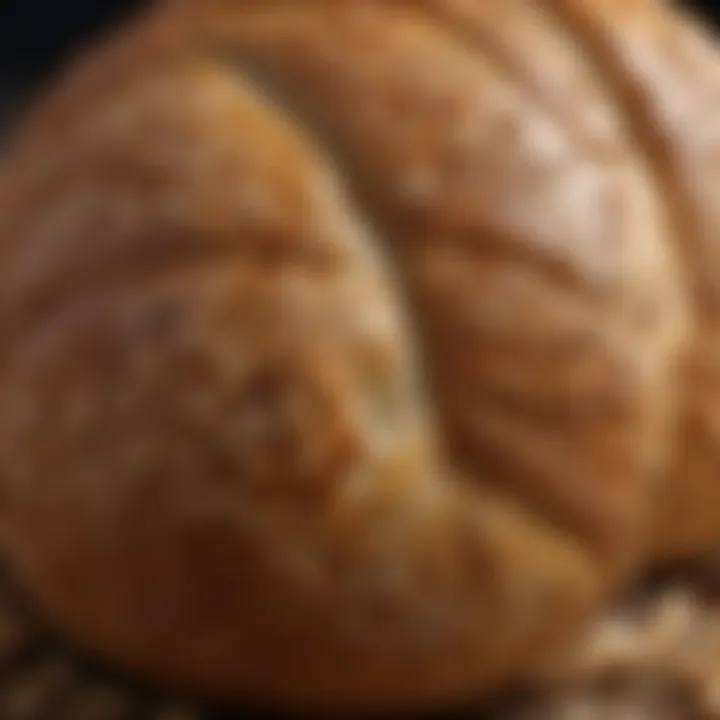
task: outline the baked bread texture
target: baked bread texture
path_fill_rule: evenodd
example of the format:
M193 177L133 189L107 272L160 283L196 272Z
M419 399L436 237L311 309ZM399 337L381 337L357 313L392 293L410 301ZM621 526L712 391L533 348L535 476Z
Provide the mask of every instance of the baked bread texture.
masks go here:
M49 621L90 651L149 678L221 698L303 709L416 709L483 696L535 668L579 635L620 588L650 565L712 547L720 541L718 308L720 304L719 182L720 62L714 42L700 26L666 3L648 0L365 0L174 0L163 4L78 61L27 117L0 171L0 542L19 583Z

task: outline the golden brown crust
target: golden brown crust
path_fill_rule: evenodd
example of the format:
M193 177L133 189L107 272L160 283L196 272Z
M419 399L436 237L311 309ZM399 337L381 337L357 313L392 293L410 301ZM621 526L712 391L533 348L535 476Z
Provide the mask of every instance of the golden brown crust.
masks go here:
M717 152L717 127L720 120L720 69L716 40L699 21L678 23L675 15L644 6L631 13L631 4L620 6L612 23L592 9L592 2L582 4L597 52L615 62L617 82L625 96L632 96L648 151L656 160L659 175L664 178L668 198L679 221L681 257L688 283L688 300L692 307L694 333L684 352L682 403L677 450L661 504L664 509L657 524L655 542L660 556L686 555L720 543L720 483L717 476L720 465L720 428L717 415L720 381L718 311L720 304L720 244L718 240L720 213L716 195L720 176L720 159Z
M489 4L482 12L471 2L333 4L277 3L264 7L253 3L237 4L231 14L221 2L218 17L204 4L198 23L207 22L202 48L253 77L316 133L350 177L355 194L384 231L398 274L421 318L413 324L423 342L425 370L436 391L433 398L452 449L473 473L501 475L504 486L520 483L524 502L532 500L554 521L578 525L599 544L621 540L607 514L615 515L620 504L615 493L632 491L623 479L639 456L637 434L647 432L647 397L639 404L641 417L632 417L648 382L651 402L660 402L653 370L668 364L655 356L676 339L680 301L673 276L657 291L658 274L669 275L666 235L673 234L654 180L639 170L634 136L626 137L624 107L613 108L592 63L579 63L577 45L546 7L533 13L526 3ZM642 352L645 334L650 337L647 366L625 356L629 336ZM536 68L522 49L540 47L547 64ZM596 480L578 486L574 477L592 471ZM516 37L502 38L496 27L512 27ZM578 197L564 204L554 199L572 190ZM586 112L567 111L571 100ZM658 450L653 427L650 455ZM623 233L641 236L628 242Z
M644 558L662 481L675 451L679 350L705 356L705 321L690 290L703 266L688 241L710 247L711 219L701 216L662 148L693 157L673 134L647 137L650 90L671 92L675 60L644 86L634 73L643 58L665 57L664 32L698 36L658 4L593 0L368 2L216 0L170 4L81 62L27 122L0 177L0 458L4 543L18 575L48 617L96 652L159 679L227 697L290 705L411 707L462 699L492 689L571 636ZM620 53L625 36L638 39L636 55Z

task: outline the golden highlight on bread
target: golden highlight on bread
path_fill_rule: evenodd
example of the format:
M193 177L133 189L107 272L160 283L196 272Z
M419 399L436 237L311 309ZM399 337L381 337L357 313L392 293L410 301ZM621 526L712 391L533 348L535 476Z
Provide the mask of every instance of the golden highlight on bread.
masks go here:
M24 589L50 621L84 647L145 677L226 699L298 708L422 708L480 697L531 671L592 621L616 590L649 565L720 543L720 254L719 57L705 29L665 3L646 0L178 0L164 4L78 60L26 119L0 171L0 471L2 548Z

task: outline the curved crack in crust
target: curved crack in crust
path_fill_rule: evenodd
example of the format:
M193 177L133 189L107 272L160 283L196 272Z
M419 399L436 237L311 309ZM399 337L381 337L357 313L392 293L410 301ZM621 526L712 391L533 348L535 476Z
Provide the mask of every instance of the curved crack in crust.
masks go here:
M353 157L341 133L329 118L327 110L317 109L307 93L294 87L284 75L233 36L230 30L228 37L211 35L196 41L199 54L235 68L284 113L296 120L302 129L320 148L324 157L341 170L355 170L364 160ZM529 93L529 106L545 115L573 140L573 147L581 152L580 158L597 159L592 135L581 131L582 125L572 121L568 130L562 116L562 105L555 102L554 98L544 99L542 91L533 84L532 79L500 44L492 42L485 48L483 35L477 36L458 20L457 5L426 2L416 5L400 2L388 4L389 12L404 9L413 12L408 16L426 16L455 42L459 42L470 54L485 61L525 97ZM591 508L582 497L573 505L572 493L567 493L568 485L556 486L552 472L546 472L532 492L524 489L532 499L534 510L545 517L549 526L560 526L574 534L597 536L599 544L613 544L603 526L615 526L612 501L600 496ZM374 195L368 173L344 172L343 177L350 189L353 202L360 207L364 219L376 226L378 238L391 238L397 248L390 263L391 274L412 304L415 299L408 278L397 268L403 251L393 217L398 211L382 206L387 201ZM524 247L530 265L554 290L564 295L579 286L572 274L537 244ZM507 261L515 256L515 249L503 244L503 232L497 227L487 226L481 227L475 222L472 228L476 235L487 231L490 243L489 256ZM514 410L518 404L509 403L506 408L509 424L522 436L528 429ZM429 344L428 338L420 344L425 334L412 318L423 314L406 311L402 315L410 320L416 347ZM679 323L669 322L660 342L664 351L667 338L674 339ZM592 308L594 299L592 293L575 296L575 306ZM509 483L499 483L504 493L515 498L520 492ZM276 7L291 6L283 0L268 5L269 13ZM672 302L661 309L670 308L670 318L680 314ZM462 237L453 237L453 243L460 247L467 246ZM557 454L561 449L546 443L550 454ZM239 12L255 4L246 2L240 4ZM364 9L384 8L376 2ZM657 412L654 419L660 423L664 413ZM650 366L655 361L646 353ZM432 373L426 373L426 379L433 380ZM381 249L388 253L388 242Z

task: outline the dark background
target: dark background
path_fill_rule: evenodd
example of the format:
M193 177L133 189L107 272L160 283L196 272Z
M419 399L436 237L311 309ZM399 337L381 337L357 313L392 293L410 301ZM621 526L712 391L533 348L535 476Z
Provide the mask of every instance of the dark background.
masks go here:
M150 3L146 0L0 0L0 134L9 124L26 99L30 98L51 80L64 61L91 41L111 31L119 23Z
M0 85L16 85L27 86L36 82L49 72L68 52L72 52L78 44L112 28L119 20L148 3L140 0L7 0L0 3Z
M65 59L89 41L109 31L121 21L149 3L147 0L0 0L0 99L0 112L16 105L19 100L36 90L51 78L53 72ZM720 6L705 6L697 1L681 3L699 10L720 29Z

